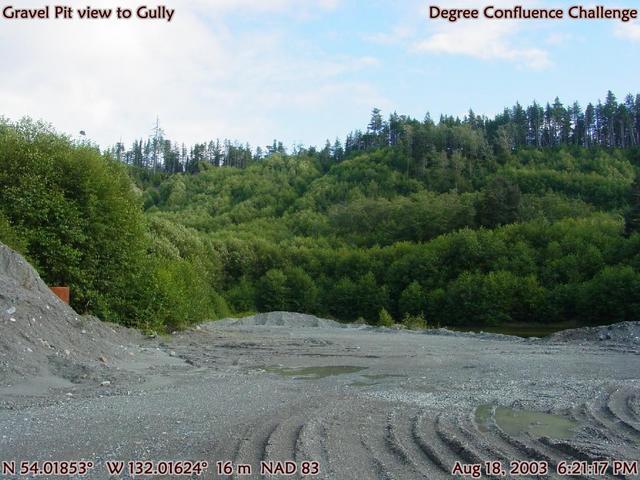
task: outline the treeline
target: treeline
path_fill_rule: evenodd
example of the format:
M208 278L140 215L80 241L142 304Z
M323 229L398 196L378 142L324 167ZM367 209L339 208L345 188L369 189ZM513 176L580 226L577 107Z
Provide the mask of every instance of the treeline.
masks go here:
M640 94L626 96L623 102L619 102L614 94L609 91L604 102L591 103L583 110L577 101L566 107L557 97L552 104L541 105L535 102L527 107L517 104L491 119L476 115L472 110L462 119L450 116L442 116L436 126L428 114L422 123L394 113L385 122L378 108L374 110L366 132L356 131L347 136L344 151L347 155L355 151L365 151L383 146L405 144L410 149L415 146L432 145L452 151L459 147L451 129L465 126L474 131L480 131L489 144L496 152L512 150L525 147L552 147L569 146L622 148L640 146ZM342 153L337 145L332 148L338 156Z
M385 147L403 148L409 158L407 169L421 168L426 156L435 151L470 153L486 155L490 152L498 154L526 147L540 148L569 146L619 148L640 147L640 93L634 96L629 93L621 103L610 90L603 102L590 103L583 109L577 101L567 106L558 99L543 106L536 102L526 107L518 103L492 118L475 114L472 109L464 118L443 115L436 124L427 112L423 122L394 112L386 121L378 108L374 109L366 130L356 130L348 134L344 141L327 142L323 148L296 146L291 153L317 155L326 167L339 162L352 155ZM164 132L156 125L153 135L146 140L136 140L129 150L120 142L111 150L114 156L126 164L159 172L174 173L198 173L209 166L243 168L275 154L287 154L282 142L274 141L271 146L253 148L248 144L217 139L188 147L165 138Z
M245 168L257 158L262 158L262 151L259 147L254 155L249 144L243 145L227 140L222 141L218 140L195 145L189 148L182 144L181 145L164 138L164 134L160 133L145 140L135 140L130 150L126 150L122 143L118 143L112 150L113 156L121 162L142 169L172 174L177 173L197 173L208 165L218 167L225 166L237 168Z

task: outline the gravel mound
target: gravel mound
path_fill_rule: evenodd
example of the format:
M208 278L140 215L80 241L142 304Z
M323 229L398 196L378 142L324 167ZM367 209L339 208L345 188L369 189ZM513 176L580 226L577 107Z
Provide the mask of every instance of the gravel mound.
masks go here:
M465 332L450 330L446 328L438 328L436 329L429 329L422 332L423 334L427 335L448 336L453 337L470 338L483 340L502 341L526 343L538 340L534 338L528 338L496 333L490 333L482 331L474 332L473 331Z
M623 322L607 326L587 327L567 330L556 333L547 338L551 341L572 342L580 343L585 342L600 342L633 346L640 346L640 322Z
M289 312L269 312L239 319L227 319L214 322L212 326L217 327L248 327L257 326L278 327L301 328L324 328L328 329L337 328L346 328L349 326L335 321L316 317L311 315Z
M29 378L37 377L51 384L59 383L59 379L79 383L91 377L96 369L105 368L116 358L125 356L132 338L132 331L120 327L104 323L93 317L82 317L52 293L33 268L23 257L4 245L0 245L0 386L23 381Z

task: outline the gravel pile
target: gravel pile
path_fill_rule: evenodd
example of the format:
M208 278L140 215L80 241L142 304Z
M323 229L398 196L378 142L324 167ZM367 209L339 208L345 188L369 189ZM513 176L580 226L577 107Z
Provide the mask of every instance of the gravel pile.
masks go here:
M599 342L615 344L620 344L632 346L640 346L640 322L623 322L607 326L589 327L567 330L559 332L550 336L549 340L554 341L584 343L585 342Z
M225 319L209 324L215 327L251 327L256 326L279 327L304 328L346 328L349 326L335 321L316 317L311 315L289 312L269 312L239 319Z
M102 322L92 317L82 317L52 293L36 272L23 257L4 245L0 243L0 387L32 377L59 378L79 382L91 376L91 371L109 365L114 359L127 355L128 346L138 335L129 330Z

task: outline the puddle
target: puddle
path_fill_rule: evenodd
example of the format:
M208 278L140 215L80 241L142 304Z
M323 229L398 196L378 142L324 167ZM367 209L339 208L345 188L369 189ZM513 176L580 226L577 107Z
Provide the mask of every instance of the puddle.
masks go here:
M481 432L485 432L489 431L489 427L491 422L493 406L489 405L481 405L476 409L475 416L476 423L478 428Z
M348 366L316 366L312 367L267 367L263 369L270 373L274 373L284 377L299 379L320 379L332 376L342 375L356 373L366 369L366 367Z
M484 405L477 408L475 415L477 425L481 431L487 431L491 422L492 416L497 425L504 431L510 435L515 436L529 435L534 438L547 437L560 440L573 438L578 423L574 421L561 416L539 412L523 410L515 410L503 407L494 407L490 405Z

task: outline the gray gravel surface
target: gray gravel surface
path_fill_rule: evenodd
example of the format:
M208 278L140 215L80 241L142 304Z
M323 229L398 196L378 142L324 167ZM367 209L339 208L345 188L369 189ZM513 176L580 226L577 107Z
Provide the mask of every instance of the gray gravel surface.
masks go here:
M561 478L553 472L565 461L640 460L640 351L638 322L566 332L544 339L525 339L489 334L454 333L444 330L421 333L342 324L306 315L278 312L206 324L182 333L161 338L146 338L137 332L82 318L52 296L25 261L0 245L0 463L60 460L95 462L87 478L133 478L127 472L113 477L106 472L107 461L207 461L210 467L203 478L258 478L261 461L318 461L321 479L448 479L456 462L470 464L500 460L508 472L501 478ZM508 473L510 461L536 460L548 463L551 475L514 476ZM217 476L218 461L250 466L252 475ZM631 475L614 477L610 468L605 475L584 474L572 478L639 478ZM0 478L36 478L33 474L20 477L0 470ZM176 474L152 478L179 478Z
M89 459L97 463L89 478L108 478L103 463L109 460L207 460L212 466L205 478L230 478L213 475L217 460L252 465L255 479L261 460L319 461L322 478L369 479L451 478L450 469L457 462L535 459L549 461L552 471L560 461L608 458L639 461L640 420L640 349L612 345L498 338L469 334L441 335L353 327L347 328L251 325L251 319L240 322L211 323L166 339L142 341L139 356L149 352L164 353L165 365L155 353L146 365L143 357L132 370L122 366L112 373L108 387L81 384L49 390L44 405L41 396L4 393L5 409L0 411L0 460ZM551 412L549 426L543 418L529 421L520 431L507 421L500 422L500 412ZM570 422L569 434L554 439L556 423ZM21 400L10 407L16 396Z

